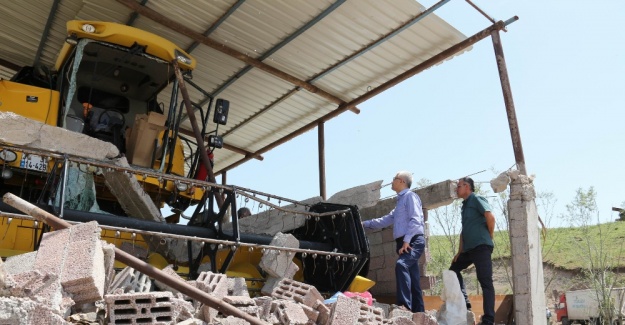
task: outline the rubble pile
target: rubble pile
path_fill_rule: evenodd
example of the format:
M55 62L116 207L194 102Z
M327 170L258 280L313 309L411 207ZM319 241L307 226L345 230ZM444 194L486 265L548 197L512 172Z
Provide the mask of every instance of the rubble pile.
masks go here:
M100 240L100 228L96 222L90 222L43 234L38 251L10 257L3 264L0 260L0 324L239 324L249 324L247 320L220 313L217 306L205 305L129 267L115 272L114 267L114 246ZM434 313L412 313L406 310L376 303L371 306L361 297L349 298L341 294L330 303L313 286L293 280L297 267L292 260L293 254L279 253L274 250L266 250L260 265L269 276L260 296L251 298L244 278L229 278L225 275L202 271L198 278L187 283L246 314L258 318L258 323L275 324L410 324L425 325L438 324ZM296 247L300 243L291 235L278 233L270 245L285 247ZM162 270L171 277L184 282L171 265Z

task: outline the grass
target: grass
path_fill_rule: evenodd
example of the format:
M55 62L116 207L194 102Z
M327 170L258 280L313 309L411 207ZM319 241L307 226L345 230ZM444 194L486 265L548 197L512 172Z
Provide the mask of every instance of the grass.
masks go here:
M613 269L625 268L625 222L612 222L594 226L575 228L558 228L546 229L541 235L543 262L548 263L556 267L568 270L588 269L591 264L608 266ZM430 253L435 260L441 260L445 265L455 253L452 249L450 241L447 236L430 236L429 241ZM495 236L495 244L496 248L493 253L493 259L510 258L509 239L508 231L496 231ZM599 262L598 258L604 258L604 262ZM458 239L454 238L456 245Z

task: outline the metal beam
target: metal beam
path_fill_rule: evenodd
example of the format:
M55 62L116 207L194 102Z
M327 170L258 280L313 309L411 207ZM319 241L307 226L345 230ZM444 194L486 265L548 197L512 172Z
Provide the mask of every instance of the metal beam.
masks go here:
M509 78L501 41L498 30L492 30L491 34L501 85L512 141L513 149L517 166L522 175L527 175L522 144L513 100Z
M151 9L143 6L133 0L116 0L120 3L144 16L181 34L191 38L209 47L268 73L276 77L300 87L329 101L341 105L346 105L345 101L319 88L296 77L264 63L232 48L226 46L196 32L182 24L178 23ZM350 106L350 111L359 112L354 106Z
M501 30L514 21L519 20L516 16L505 22L500 21L473 35L460 43L456 44L405 72L357 98L316 120L280 139L256 151L256 154L262 154L314 128L321 122L325 122L345 112L349 107L358 105L390 88L411 77L440 63L461 51L469 47L490 35L493 30ZM228 166L221 169L217 174L229 170L238 166L249 160L249 158L245 158Z
M132 26L137 18L139 17L138 13L133 11L130 16L126 24L128 26ZM149 0L143 0L139 3L143 6L145 6Z
M327 199L326 190L326 186L325 163L325 141L324 122L320 122L318 125L318 144L319 166L319 176L320 196L325 200Z
M220 17L202 34L207 37L214 31L229 17L246 1L244 0L239 0L234 4ZM200 43L196 41L186 49L186 52L189 53L195 49Z
M42 52L50 32L51 26L55 16L60 0L54 0L49 13L45 26L43 30L38 48L33 61L33 66L38 66Z
M2 66L12 70L18 71L20 70L22 66L19 65L0 58L0 66Z

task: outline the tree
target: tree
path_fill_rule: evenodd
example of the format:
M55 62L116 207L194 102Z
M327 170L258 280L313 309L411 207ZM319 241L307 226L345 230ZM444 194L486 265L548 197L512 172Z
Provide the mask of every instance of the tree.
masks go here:
M610 324L616 316L614 307L616 302L612 294L613 289L621 283L620 275L614 271L623 252L623 240L614 240L610 233L612 228L607 224L601 224L596 201L597 194L592 186L585 190L579 187L572 202L566 205L567 215L563 216L577 231L579 235L570 239L572 247L586 263L583 272L584 278L589 285L590 289L594 290L599 307L600 318L598 322L602 324Z

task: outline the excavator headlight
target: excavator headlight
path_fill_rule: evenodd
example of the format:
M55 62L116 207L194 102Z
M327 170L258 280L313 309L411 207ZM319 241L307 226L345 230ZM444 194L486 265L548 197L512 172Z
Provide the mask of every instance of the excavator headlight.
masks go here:
M192 63L192 62L191 58L188 57L177 50L175 50L175 52L176 60L181 63L188 65L191 65Z
M2 160L6 162L12 162L16 160L17 158L17 157L16 153L10 150L9 150L3 149L5 150L0 150L0 160Z
M96 29L95 26L94 26L90 24L83 24L81 28L84 32L89 33L95 33Z
M188 189L188 185L189 184L180 182L176 184L176 189L177 187L178 191L183 192L187 190Z

